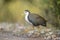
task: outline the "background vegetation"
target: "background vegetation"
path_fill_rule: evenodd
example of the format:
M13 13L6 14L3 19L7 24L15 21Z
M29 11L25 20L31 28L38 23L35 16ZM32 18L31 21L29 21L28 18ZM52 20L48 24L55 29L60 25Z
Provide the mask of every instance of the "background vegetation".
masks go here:
M25 14L24 16L24 10L28 9L29 10L33 13L36 13L45 18L48 22L48 26L53 25L52 27L55 26L53 27L60 28L60 0L0 0L0 22L11 22L16 23L14 22L19 22L20 24L27 25L24 19Z

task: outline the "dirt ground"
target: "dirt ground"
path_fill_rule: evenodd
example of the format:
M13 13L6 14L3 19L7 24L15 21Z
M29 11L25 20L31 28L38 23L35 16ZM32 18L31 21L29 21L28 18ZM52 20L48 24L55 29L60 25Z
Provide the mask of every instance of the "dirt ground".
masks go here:
M21 37L21 36L16 36L16 35L13 35L13 33L12 32L0 32L0 40L60 40L60 38L59 37L56 37L56 39L44 39L42 37L37 37L37 38L30 38L30 37ZM59 35L58 36L59 36Z
M41 30L41 33L35 30L30 30L30 31L28 31L27 33L26 32L24 32L24 29L25 29L24 27L17 24L8 24L8 23L2 23L0 24L0 40L60 40L60 31L56 31L55 33L53 30L51 30L49 31L49 29L46 30L46 32L44 30ZM27 33L29 33L27 34ZM23 34L21 35L21 34ZM27 36L27 35L29 35ZM28 37L28 36L30 36ZM2 28L2 29L1 28ZM21 30L21 31L20 31Z
M39 37L40 38L27 38L15 36L10 32L0 32L0 40L43 40L43 39Z

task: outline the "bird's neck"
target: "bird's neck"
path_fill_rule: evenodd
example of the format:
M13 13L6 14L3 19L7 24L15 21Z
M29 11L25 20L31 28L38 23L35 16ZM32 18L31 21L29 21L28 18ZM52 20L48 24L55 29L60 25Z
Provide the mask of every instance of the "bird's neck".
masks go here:
M31 13L27 12L26 15L27 16Z
M30 14L31 13L26 13L25 18L26 21L31 24L29 21L28 17Z

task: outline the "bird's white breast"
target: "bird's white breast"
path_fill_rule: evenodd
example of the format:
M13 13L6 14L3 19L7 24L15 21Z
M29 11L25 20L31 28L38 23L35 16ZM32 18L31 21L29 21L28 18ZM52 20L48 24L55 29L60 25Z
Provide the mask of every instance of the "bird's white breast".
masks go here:
M29 13L28 12L25 16L25 20L29 23L32 24L28 19L28 17Z

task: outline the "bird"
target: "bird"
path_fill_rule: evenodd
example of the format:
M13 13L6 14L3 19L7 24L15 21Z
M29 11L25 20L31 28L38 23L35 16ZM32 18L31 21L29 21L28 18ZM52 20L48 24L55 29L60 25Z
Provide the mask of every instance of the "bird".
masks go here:
M40 15L31 13L29 10L24 10L25 18L26 22L28 22L28 23L33 25L34 27L41 26L39 25L46 27L46 23L47 21L42 17Z

